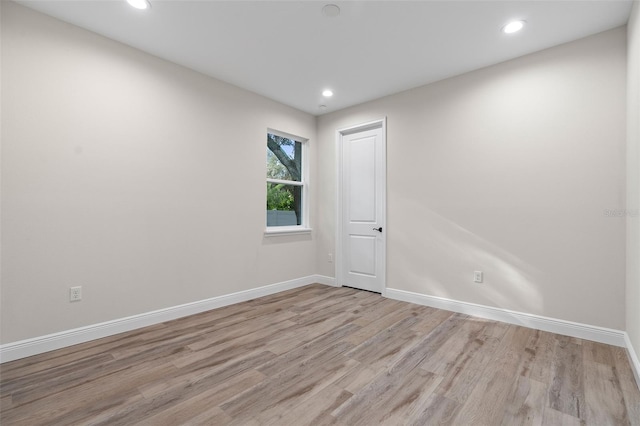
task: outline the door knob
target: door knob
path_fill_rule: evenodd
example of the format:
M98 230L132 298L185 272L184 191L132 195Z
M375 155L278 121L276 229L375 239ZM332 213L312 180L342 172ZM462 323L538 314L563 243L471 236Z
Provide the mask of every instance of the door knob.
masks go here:
M382 232L382 227L378 227L380 228L373 228L373 230L380 232Z

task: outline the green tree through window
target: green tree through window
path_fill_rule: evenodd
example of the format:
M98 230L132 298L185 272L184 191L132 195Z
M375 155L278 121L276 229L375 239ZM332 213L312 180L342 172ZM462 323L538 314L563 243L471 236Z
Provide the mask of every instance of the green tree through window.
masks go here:
M267 211L294 212L295 216L289 222L285 219L269 219L269 213L267 213L267 226L299 225L303 224L303 202L302 157L303 146L301 142L274 134L268 132L267 137Z

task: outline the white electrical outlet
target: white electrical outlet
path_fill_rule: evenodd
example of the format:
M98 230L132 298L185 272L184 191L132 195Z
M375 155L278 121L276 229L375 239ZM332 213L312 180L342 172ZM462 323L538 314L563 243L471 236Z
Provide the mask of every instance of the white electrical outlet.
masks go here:
M81 286L77 286L75 287L70 287L69 292L69 301L72 302L80 301L82 298L82 288Z
M474 271L474 282L477 283L482 283L483 281L483 272L481 271Z
M329 253L328 256L328 263L332 263L333 261L333 257L332 253Z

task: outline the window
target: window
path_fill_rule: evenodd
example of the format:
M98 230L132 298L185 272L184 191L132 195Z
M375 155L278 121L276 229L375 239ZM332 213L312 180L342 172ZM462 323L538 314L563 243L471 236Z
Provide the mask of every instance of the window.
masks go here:
M308 231L307 216L307 191L305 157L305 139L269 131L267 135L267 170L266 183L267 187L266 214L267 233L278 233Z

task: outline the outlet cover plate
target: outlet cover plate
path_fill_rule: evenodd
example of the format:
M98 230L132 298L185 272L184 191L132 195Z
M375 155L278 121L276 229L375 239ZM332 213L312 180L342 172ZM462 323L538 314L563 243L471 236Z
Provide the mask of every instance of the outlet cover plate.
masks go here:
M82 298L82 287L80 286L76 286L74 287L70 287L69 292L69 301L72 302L76 302L81 300Z

